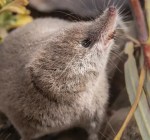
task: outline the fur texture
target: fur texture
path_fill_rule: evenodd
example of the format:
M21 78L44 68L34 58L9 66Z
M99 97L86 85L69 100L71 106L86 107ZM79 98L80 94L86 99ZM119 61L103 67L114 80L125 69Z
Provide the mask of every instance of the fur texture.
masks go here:
M97 140L97 134L104 115L108 97L108 85L106 73L106 67L113 40L109 38L110 34L116 29L116 22L118 17L116 9L111 7L105 11L103 15L94 21L90 22L81 22L71 23L57 19L39 19L34 21L26 26L13 31L5 40L0 49L0 111L4 113L18 131L22 138L22 140L30 140L45 135L45 134L58 132L75 126L80 126L86 129L89 133L89 140Z

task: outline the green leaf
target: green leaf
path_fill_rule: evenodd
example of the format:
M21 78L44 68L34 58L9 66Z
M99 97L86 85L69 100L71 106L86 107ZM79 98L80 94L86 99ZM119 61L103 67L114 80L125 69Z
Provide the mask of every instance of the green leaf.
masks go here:
M0 0L0 36L2 39L6 36L10 29L16 28L20 26L22 26L32 21L32 17L28 14L30 13L26 8L25 6L28 4L28 0Z
M7 4L0 9L0 13L2 13L6 11L9 11L14 12L20 14L29 14L29 11L23 6L25 6L29 3L28 2L27 0L15 0Z
M32 17L28 15L17 15L13 18L15 18L15 22L13 22L10 26L10 28L14 28L25 25L26 24L31 22L32 21Z
M10 25L16 22L15 16L12 16L14 15L10 12L5 12L1 14L0 17L0 28L2 28L9 29Z

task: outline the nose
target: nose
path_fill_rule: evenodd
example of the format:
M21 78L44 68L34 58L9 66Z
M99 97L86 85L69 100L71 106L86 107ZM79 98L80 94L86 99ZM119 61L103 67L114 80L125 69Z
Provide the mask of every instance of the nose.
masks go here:
M112 38L114 36L112 36L114 31L115 31L117 25L118 11L114 6L109 6L100 17L95 20L96 21L92 23L92 27L90 27L91 31L90 33L95 40L99 40L103 42L106 41L104 42L108 42L110 37Z
M110 6L108 9L108 11L110 15L114 15L116 12L116 8L114 6Z

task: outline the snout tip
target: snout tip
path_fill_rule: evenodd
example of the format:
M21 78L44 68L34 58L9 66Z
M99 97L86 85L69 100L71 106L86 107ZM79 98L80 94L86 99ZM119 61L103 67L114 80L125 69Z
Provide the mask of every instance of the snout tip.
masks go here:
M114 6L110 6L108 9L109 14L112 15L116 14L116 8Z

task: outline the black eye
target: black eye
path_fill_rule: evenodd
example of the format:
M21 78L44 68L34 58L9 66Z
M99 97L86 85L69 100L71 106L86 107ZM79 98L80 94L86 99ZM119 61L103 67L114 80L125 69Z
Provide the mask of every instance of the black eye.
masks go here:
M82 46L86 48L90 47L92 43L91 39L89 38L87 38L81 42Z

